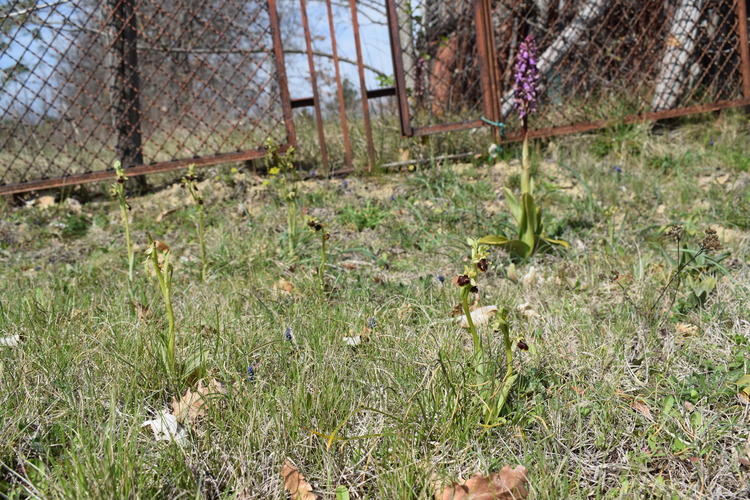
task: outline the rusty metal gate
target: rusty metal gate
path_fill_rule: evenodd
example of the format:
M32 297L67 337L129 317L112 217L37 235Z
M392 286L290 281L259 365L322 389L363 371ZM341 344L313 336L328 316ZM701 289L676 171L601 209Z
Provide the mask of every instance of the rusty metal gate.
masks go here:
M487 126L487 122L502 123L503 141L519 141L521 124L513 112L513 64L518 43L527 35L534 35L539 48L539 66L543 87L538 111L531 123L530 137L543 137L603 128L615 123L655 120L750 104L750 66L747 0L443 0L387 0L392 21L391 30L402 133L410 137Z
M261 158L266 140L311 150L326 169L333 164L364 168L386 159L376 150L373 136L395 112L402 137L419 136L493 126L497 141L518 140L520 124L512 112L512 63L519 40L530 33L538 41L544 86L530 135L540 137L601 128L615 123L651 120L750 104L750 59L748 43L747 0L353 0L211 0L9 0L0 5L0 195L110 179L113 160L121 160L130 176L173 170L195 163L200 166ZM297 132L307 123L312 127L305 135ZM342 153L331 153L332 140Z

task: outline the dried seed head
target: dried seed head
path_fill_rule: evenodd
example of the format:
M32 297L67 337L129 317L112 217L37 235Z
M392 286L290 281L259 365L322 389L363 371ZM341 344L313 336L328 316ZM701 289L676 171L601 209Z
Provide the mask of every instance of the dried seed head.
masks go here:
M715 230L711 228L705 229L705 236L701 243L702 248L707 251L718 251L722 249L722 246L720 241Z
M674 225L669 228L669 229L666 234L668 238L678 239L682 236L684 229L685 228L681 225Z

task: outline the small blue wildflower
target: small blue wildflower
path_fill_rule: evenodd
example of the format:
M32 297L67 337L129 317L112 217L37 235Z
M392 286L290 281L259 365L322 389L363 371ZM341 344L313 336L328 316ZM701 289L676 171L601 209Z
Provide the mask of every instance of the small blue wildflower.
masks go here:
M255 375L254 370L252 365L250 365L247 370L248 374L249 381L251 382L255 382Z
M286 341L291 342L292 342L292 328L290 327L288 327L285 332L285 335Z
M622 167L618 165L615 165L613 168L613 169L618 175L622 173Z
M396 200L396 199L395 195L391 195L390 198L390 200L395 202Z
M445 279L443 275L438 275L437 278L440 283L444 283Z
M345 179L342 181L342 185L344 189L347 189L348 187L348 181L349 180Z
M316 175L316 173L314 170L310 172L310 176L313 177L317 176Z
M712 140L709 141L709 146L714 146L714 141Z
M368 323L368 328L373 329L375 329L374 328L376 324L375 319L374 317L370 317Z

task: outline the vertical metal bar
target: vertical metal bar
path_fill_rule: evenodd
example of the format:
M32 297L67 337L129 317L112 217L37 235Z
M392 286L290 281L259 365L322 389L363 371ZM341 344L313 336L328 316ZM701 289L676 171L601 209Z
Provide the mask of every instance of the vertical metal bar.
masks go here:
M116 150L117 157L125 167L143 164L141 128L140 93L140 78L138 64L137 42L138 36L134 0L110 0L110 5L113 10L111 21L114 34L112 48L115 58L114 70L116 74L112 75L115 121L118 134Z
M364 125L367 143L369 164L368 169L371 172L375 162L375 154L370 117L364 67L359 28L356 0L349 0L352 22L360 84L360 88Z
M398 17L397 13L395 0L386 0L387 14L387 19L389 30L391 48L391 52L393 63L396 92L400 118L401 132L403 136L409 137L413 136L413 128L411 127L405 82L405 74L403 64L402 48L400 43Z
M313 102L315 118L320 147L322 167L326 170L328 169L328 163L327 150L320 100L313 54L312 42L307 14L306 4L306 0L300 0L300 8L307 53L313 97Z
M296 146L297 142L296 137L296 132L292 114L291 101L285 67L284 55L280 32L280 26L276 0L268 0L267 6L272 34L274 59L276 68L276 77L280 93L282 108L288 144Z
M349 138L345 107L343 87L341 77L335 33L331 0L326 0L327 11L329 22L329 29L331 37L332 53L334 63L335 75L339 104L339 110L345 147L346 165L352 168L352 153Z
M746 0L737 0L736 4L737 8L739 41L740 45L741 64L743 80L743 97L750 100L750 47L748 37L748 21Z
M491 119L496 122L500 122L503 119L502 114L502 81L498 64L497 48L495 42L495 27L493 23L492 8L491 0L483 0L487 29L487 47L488 55L487 62L490 74L491 90L492 115ZM493 137L495 142L499 142L502 130L493 126Z
M474 9L478 55L478 61L480 68L480 76L483 98L483 106L486 117L495 122L499 121L498 94L498 75L494 45L494 35L492 27L491 8L489 0L474 0ZM493 127L492 135L495 142L499 141L499 131L497 127Z

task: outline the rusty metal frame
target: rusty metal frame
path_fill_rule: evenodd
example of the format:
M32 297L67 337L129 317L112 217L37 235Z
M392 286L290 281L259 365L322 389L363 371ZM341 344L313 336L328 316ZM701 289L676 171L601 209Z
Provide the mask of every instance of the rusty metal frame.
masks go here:
M736 4L738 23L738 31L740 48L740 55L742 63L743 89L743 94L746 99L750 99L750 43L748 39L748 16L746 2L745 0L736 0Z
M272 55L275 67L274 76L279 89L279 97L286 136L286 144L279 145L279 151L284 154L289 147L297 144L296 131L292 112L293 106L288 87L277 5L277 0L267 0L266 5L272 42ZM185 168L193 164L200 167L231 162L239 162L259 159L267 155L264 147L249 150L208 155L157 162L126 165L125 172L128 177L134 177L157 173L173 171ZM116 178L115 170L106 170L92 171L52 178L44 178L0 185L0 196L111 180ZM125 125L130 128L140 127L140 120L125 120ZM123 22L132 24L132 17L124 17ZM133 135L133 131L128 131L126 139Z
M646 112L610 120L583 121L565 125L529 130L529 137L534 138L550 137L594 130L608 127L618 123L634 123L660 120L737 107L750 106L750 45L748 41L748 21L746 4L745 0L734 0L738 23L737 30L742 78L742 99L720 100L714 102L652 112ZM487 118L498 123L502 118L502 106L501 97L503 93L502 76L497 65L497 59L489 55L497 53L494 43L491 6L491 0L474 0L473 9L477 40L478 59L482 90L482 108ZM461 122L443 123L413 127L407 97L402 48L400 44L396 0L386 0L391 48L402 137L418 137L492 126L481 120L469 120ZM498 137L498 127L492 127L494 139L499 143L508 143L522 140L521 132L514 132Z
M223 163L248 161L263 158L266 154L265 148L240 152L161 162L145 165L138 165L126 169L126 176L131 177L173 171L186 168L193 163L198 167L203 167ZM102 170L104 171L89 172L51 179L44 179L0 186L0 195L8 195L26 192L70 186L116 179L117 175L114 170ZM280 152L284 153L289 146L279 147Z

